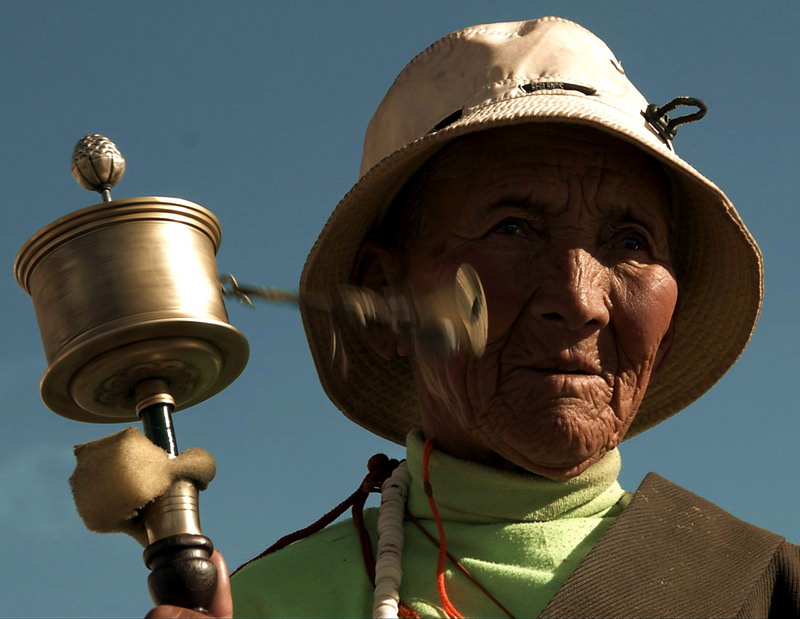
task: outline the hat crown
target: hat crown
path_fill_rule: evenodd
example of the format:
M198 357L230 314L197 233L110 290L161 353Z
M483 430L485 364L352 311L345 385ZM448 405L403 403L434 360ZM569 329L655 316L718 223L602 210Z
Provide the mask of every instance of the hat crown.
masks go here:
M424 136L449 116L464 110L464 115L483 105L513 98L540 94L591 97L641 119L643 126L648 125L641 115L648 102L626 77L620 63L602 40L578 24L559 17L545 17L536 20L480 25L454 32L438 40L414 58L398 76L382 101L371 121L366 134L360 176L364 174L386 156Z

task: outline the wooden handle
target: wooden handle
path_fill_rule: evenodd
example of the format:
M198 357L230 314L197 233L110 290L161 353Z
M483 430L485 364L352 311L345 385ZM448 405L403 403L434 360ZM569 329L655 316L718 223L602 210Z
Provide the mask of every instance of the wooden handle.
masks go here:
M180 534L163 538L149 545L145 550L143 555L145 564L151 571L147 581L152 599L158 605L172 605L208 613L217 586L217 571L210 558L214 548L210 539L202 535Z

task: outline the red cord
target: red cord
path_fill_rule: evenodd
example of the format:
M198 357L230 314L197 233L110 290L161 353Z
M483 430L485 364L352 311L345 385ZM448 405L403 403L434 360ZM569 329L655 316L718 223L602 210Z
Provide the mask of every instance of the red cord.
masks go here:
M440 517L433 495L432 487L430 482L429 467L430 458L433 450L433 439L429 438L425 441L423 455L423 474L424 490L427 497L429 505L437 526L438 534L440 540L436 574L437 585L439 594L445 613L452 619L463 619L463 617L456 609L451 602L446 591L444 568L447 556L446 538L443 523Z

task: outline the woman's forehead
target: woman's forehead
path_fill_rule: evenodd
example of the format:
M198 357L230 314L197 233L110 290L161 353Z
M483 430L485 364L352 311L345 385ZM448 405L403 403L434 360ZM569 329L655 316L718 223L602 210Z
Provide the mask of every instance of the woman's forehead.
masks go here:
M486 131L456 140L429 163L426 178L429 195L439 204L443 195L458 194L468 202L489 203L495 200L563 200L571 188L579 186L581 191L611 205L618 201L620 206L642 202L661 210L666 208L670 191L664 170L650 156L618 138L589 128L569 127L543 129L535 125Z
M637 176L645 175L665 180L661 166L648 154L623 140L608 133L587 127L563 125L537 125L531 124L493 129L467 135L457 139L432 160L434 167L440 168L438 177L463 176L475 172L475 168L488 169L532 165L569 168L592 174L604 169Z

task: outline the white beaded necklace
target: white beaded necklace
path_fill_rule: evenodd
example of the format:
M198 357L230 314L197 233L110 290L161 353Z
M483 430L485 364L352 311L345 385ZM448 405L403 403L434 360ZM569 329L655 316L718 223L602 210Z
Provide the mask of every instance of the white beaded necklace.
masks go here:
M399 464L392 474L382 485L377 529L378 537L373 608L373 617L377 619L394 619L398 618L399 590L402 578L402 558L404 538L403 524L406 500L410 478L405 460Z

